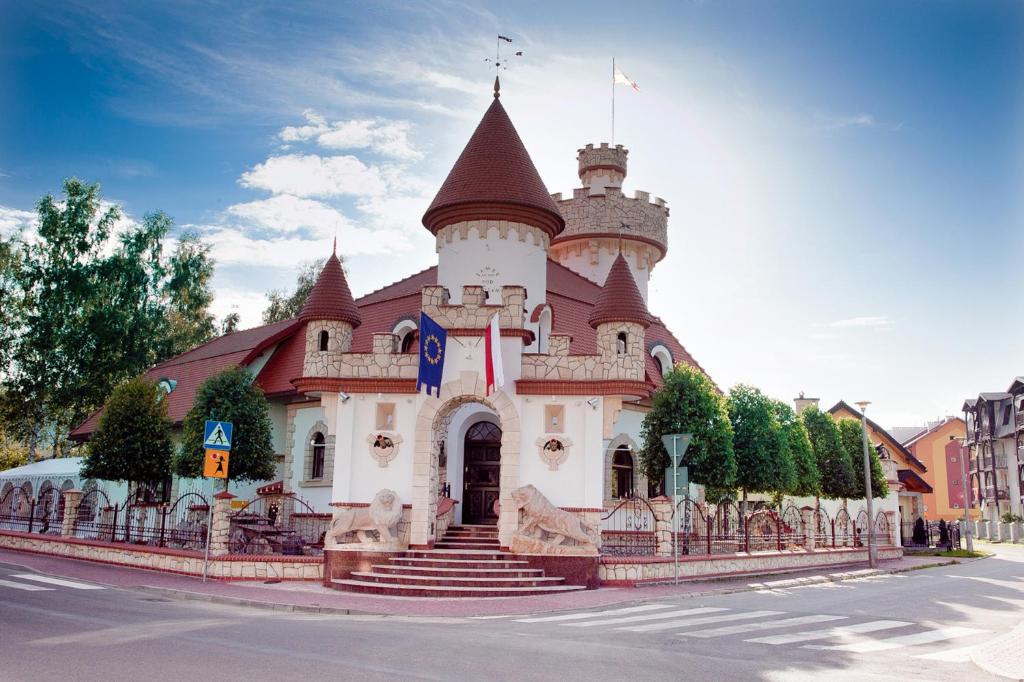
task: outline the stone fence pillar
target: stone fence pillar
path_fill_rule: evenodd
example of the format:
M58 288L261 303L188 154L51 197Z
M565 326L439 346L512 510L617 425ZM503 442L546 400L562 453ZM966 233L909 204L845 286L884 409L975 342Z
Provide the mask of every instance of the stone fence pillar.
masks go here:
M801 521L803 526L805 539L805 549L809 551L816 549L817 527L817 519L815 511L812 507L811 509L800 509Z
M108 506L101 509L100 520L100 539L109 542L113 542L116 535L116 528L115 523L117 519L115 515L116 506Z
M63 492L64 508L61 532L61 537L74 537L78 512L83 495L83 491L73 488Z
M673 520L673 500L663 495L649 500L654 514L654 527L656 542L656 556L673 556L673 540L672 536Z
M231 501L236 497L229 492L223 491L214 495L214 502L211 521L210 542L209 552L211 556L221 556L229 553Z

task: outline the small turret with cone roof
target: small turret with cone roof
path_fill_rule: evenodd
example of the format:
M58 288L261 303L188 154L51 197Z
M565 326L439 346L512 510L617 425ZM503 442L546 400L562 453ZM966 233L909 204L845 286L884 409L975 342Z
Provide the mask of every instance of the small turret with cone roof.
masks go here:
M361 324L361 316L352 296L341 262L337 255L336 246L321 272L304 305L298 319L305 324L304 376L336 376L340 368L340 353L351 352L353 330Z
M591 327L596 330L598 351L603 356L624 356L643 361L644 335L652 320L627 262L621 252L614 260L588 320Z

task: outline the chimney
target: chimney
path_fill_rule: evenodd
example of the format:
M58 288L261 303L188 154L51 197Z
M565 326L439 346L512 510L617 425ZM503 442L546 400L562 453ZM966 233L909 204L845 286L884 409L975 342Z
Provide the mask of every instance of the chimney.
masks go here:
M819 402L819 398L806 398L804 392L801 391L798 398L794 399L795 410L798 415L811 406L817 407Z

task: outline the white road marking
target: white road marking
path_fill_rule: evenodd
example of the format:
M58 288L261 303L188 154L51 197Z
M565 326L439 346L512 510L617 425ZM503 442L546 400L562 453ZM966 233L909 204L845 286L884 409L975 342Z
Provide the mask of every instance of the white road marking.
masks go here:
M844 619L847 616L823 615L809 615L773 621L764 621L679 633L678 636L704 638L709 638L761 630L765 630Z
M0 586L27 591L52 591L53 588L24 584L0 579Z
M33 574L15 574L10 577L29 580L82 590L101 590L106 588L98 586L46 576Z
M708 607L702 607L700 608L694 608L653 613L613 618L603 619L592 621L569 623L563 623L562 627L589 627L594 626L638 622L683 616L695 615L705 613L719 612L729 610L724 608Z
M594 611L582 613L576 613L542 617L517 619L513 622L527 623L548 622L555 622L573 620L580 620L598 616L641 612L669 608L673 605L665 604L645 604L645 605L600 611Z
M879 640L832 646L810 645L804 645L804 648L846 651L856 653L864 653L890 650L904 647L941 641L986 632L978 629L954 626L954 627L941 628L914 634Z
M785 612L765 610L742 613L738 613L698 618L676 620L668 622L618 628L620 630L635 632L645 632L687 627L709 623L739 620L780 615Z
M748 642L776 645L790 644L799 642L838 637L849 634L865 633L914 625L912 622L885 620L881 620L853 625L835 627L828 630L819 630L771 636L746 640Z

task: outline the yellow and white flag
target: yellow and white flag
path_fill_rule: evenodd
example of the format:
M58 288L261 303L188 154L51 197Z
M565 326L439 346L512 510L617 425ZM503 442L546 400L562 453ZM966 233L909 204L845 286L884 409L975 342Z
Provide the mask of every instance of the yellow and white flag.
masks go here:
M635 91L639 92L640 89L637 83L628 77L622 70L615 65L613 73L613 83L617 85L626 85L630 87Z

